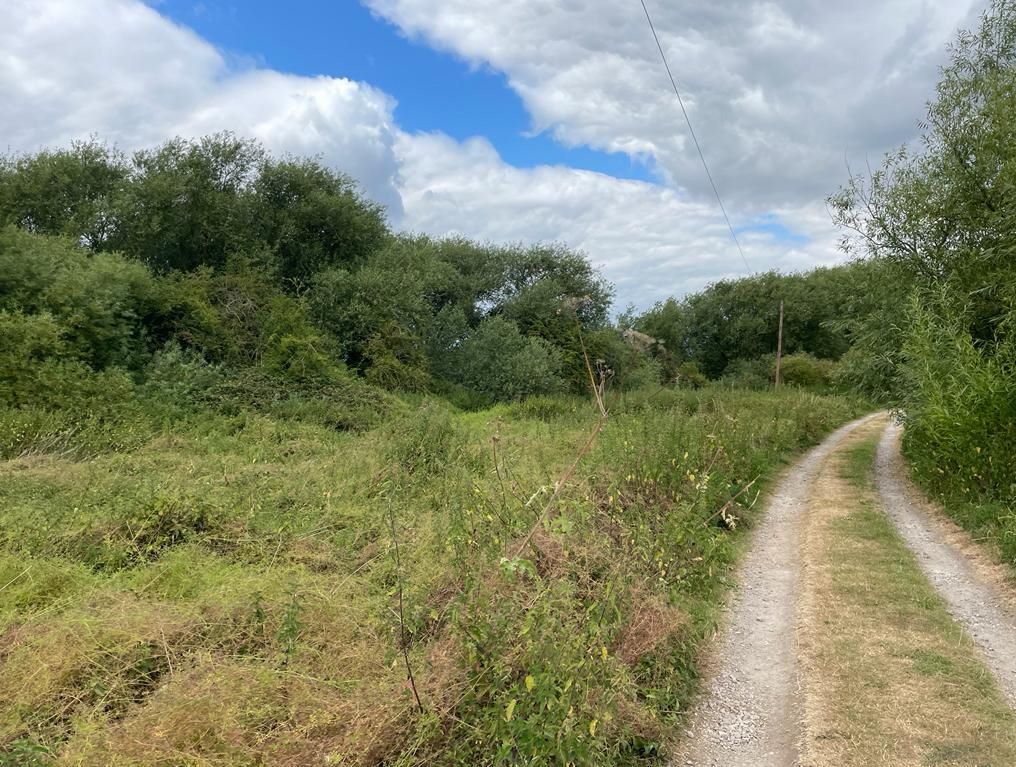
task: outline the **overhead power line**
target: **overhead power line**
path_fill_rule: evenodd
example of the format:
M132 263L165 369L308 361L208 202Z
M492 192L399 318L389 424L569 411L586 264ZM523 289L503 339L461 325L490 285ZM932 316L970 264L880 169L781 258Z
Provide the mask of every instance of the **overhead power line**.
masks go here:
M750 273L751 269L739 242L709 168L685 106L675 78L670 67L645 0L640 0L642 6L660 54L662 60L688 127L692 139L704 169L732 238L746 268Z

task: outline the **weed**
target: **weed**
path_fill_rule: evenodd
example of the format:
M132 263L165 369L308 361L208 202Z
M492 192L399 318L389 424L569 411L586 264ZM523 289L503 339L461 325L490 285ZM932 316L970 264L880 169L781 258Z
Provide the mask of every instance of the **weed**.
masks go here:
M297 593L294 587L289 596L289 600L284 609L279 627L276 632L276 639L280 643L283 656L283 664L289 663L296 654L298 640L304 625L300 618L302 607ZM257 606L254 619L257 619Z

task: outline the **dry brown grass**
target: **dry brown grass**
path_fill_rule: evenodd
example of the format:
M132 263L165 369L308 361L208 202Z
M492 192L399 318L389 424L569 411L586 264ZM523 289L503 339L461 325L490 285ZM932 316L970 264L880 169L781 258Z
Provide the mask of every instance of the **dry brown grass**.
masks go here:
M127 595L97 597L91 609L52 620L45 619L19 626L5 652L4 664L0 664L0 687L13 705L5 709L0 724L0 737L18 736L26 726L26 717L38 726L59 729L73 717L97 712L114 719L135 702L146 696L172 666L172 654L195 642L205 624L198 617L183 608L143 603Z
M803 763L816 767L894 765L905 767L924 765L1016 765L1016 722L975 652L973 644L953 620L880 509L871 488L849 481L851 451L862 451L873 443L884 423L875 422L848 438L827 460L813 491L803 539L804 566L803 615L799 633L802 666L805 672L805 731L802 746Z
M568 553L557 538L547 532L541 525L533 533L529 543L536 552L535 567L542 578L559 578L565 573L567 567Z
M249 765L266 763L291 766L327 763L359 767L384 763L401 750L414 722L413 706L398 673L383 673L345 685L281 669L270 669L246 659L206 655L190 658L186 670L167 679L141 706L135 706L118 722L93 728L79 726L62 754L62 764L89 765Z
M683 631L688 626L688 618L680 609L666 604L659 596L647 594L636 591L631 596L631 609L628 621L616 644L614 652L628 667L634 667L640 659L651 653L662 644Z

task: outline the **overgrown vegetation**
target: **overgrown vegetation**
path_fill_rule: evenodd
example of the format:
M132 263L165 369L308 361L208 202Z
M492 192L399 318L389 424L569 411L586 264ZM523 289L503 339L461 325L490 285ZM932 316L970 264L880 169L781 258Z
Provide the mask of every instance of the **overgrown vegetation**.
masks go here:
M153 431L127 451L108 447L86 461L71 434L58 454L36 449L1 465L0 502L5 510L0 561L0 687L5 690L0 726L8 761L30 753L39 764L301 764L324 761L337 764L663 763L666 743L694 691L696 649L714 620L743 529L751 525L753 492L727 503L743 486L860 409L848 400L788 392L780 396L707 390L653 398L649 392L612 400L612 422L548 515L538 513L597 418L586 400L562 397L464 414L432 398L404 408L383 427L362 433L338 432L321 424L246 410L235 416L202 411ZM404 593L407 647L423 709L418 711L402 666L397 593ZM388 514L393 515L402 568L396 569Z
M877 383L898 405L907 425L904 446L921 483L945 499L960 520L990 535L1010 563L1016 566L1016 334L1016 266L1013 210L1016 151L1012 133L1016 82L1016 3L996 0L984 14L978 30L960 32L924 122L923 152L895 152L869 179L855 178L834 200L840 222L858 235L854 243L883 266L896 284L905 287L883 310L855 319L859 339L852 352L855 360L885 360L859 364L857 380L864 384ZM870 375L876 364L886 372ZM981 510L969 514L971 504Z
M532 395L581 390L587 382L578 333L586 334L589 351L612 368L617 389L659 378L655 365L632 351L606 319L612 291L583 256L556 245L496 247L457 239L440 240L390 233L381 208L359 196L351 181L311 160L275 159L254 143L219 134L196 142L177 140L128 158L98 142L0 160L0 234L0 318L5 401L18 405L41 404L31 393L42 387L52 390L47 406L92 385L106 390L109 376L145 386L168 365L191 376L187 396L210 387L225 400L252 391L267 407L335 388L337 402L351 397L346 418L336 408L324 417L340 428L360 428L371 418L355 401L371 401L373 393L361 396L363 382L389 392L441 393L475 406Z
M0 764L658 764L695 690L697 648L712 625L756 497L783 460L865 408L861 399L828 393L847 386L898 408L907 421L905 448L921 480L1016 564L1016 304L1012 220L1016 4L996 0L978 32L961 34L928 115L924 152L895 154L870 179L855 178L832 202L864 260L803 275L761 274L609 321L611 289L582 256L560 245L500 246L395 233L349 179L308 159L278 158L229 135L173 142L128 157L98 142L0 160L0 729ZM786 305L780 392L772 393L780 301ZM606 416L589 398L590 385L606 393Z

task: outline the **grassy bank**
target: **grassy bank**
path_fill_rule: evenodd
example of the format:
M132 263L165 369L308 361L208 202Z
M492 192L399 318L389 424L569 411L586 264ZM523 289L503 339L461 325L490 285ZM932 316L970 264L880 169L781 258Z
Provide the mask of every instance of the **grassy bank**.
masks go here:
M564 397L537 398L480 412L459 412L435 399L401 403L383 424L360 433L342 432L281 414L183 415L157 428L150 423L97 441L92 426L48 442L37 434L0 465L0 764L186 765L663 763L666 747L695 689L697 648L715 619L742 536L758 509L746 509L782 462L864 408L858 401L786 391L775 394L707 391L633 394L612 402L607 426L553 506L542 514L557 480L590 438L597 416L588 401ZM407 684L406 657L416 686Z

